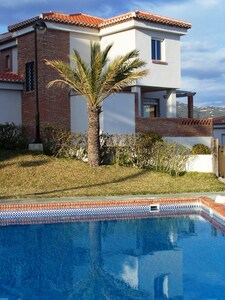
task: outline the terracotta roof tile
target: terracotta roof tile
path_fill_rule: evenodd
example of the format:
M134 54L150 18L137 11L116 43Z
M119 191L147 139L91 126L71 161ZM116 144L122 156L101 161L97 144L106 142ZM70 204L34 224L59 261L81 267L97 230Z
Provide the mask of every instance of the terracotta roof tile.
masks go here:
M116 24L125 22L132 19L141 20L152 23L157 23L169 26L173 26L187 29L191 28L191 23L167 17L165 17L145 12L139 11L130 12L112 18L106 19L101 18L80 13L74 14L66 14L55 12L44 13L37 17L32 18L19 23L8 27L8 30L11 31L17 30L24 27L32 24L37 20L42 18L47 21L74 25L88 27L97 28L97 29L111 26Z
M140 19L144 20L148 22L159 23L170 26L180 27L187 28L187 29L191 28L191 23L167 17L165 17L153 14L140 11L134 11L128 13L111 18L106 20L102 23L101 23L99 27L103 27L110 26L117 23L121 23L130 19Z
M56 13L50 12L52 13L45 13L43 14L43 18L44 20L55 21L63 23L67 23L76 24L82 26L94 27L98 27L98 25L104 21L104 19L96 17L91 16L86 14L79 13L75 14L68 14Z
M15 82L22 83L23 81L22 77L17 74L13 73L0 73L0 82Z
M10 32L23 28L32 24L36 21L40 19L40 17L38 16L35 17L27 20L22 21L22 22L11 25L8 26L8 28L9 32Z
M136 11L137 18L144 19L148 20L149 21L160 23L162 23L166 25L178 27L183 27L188 29L191 28L192 24L189 22L183 21L176 19L168 17L156 15L155 14L147 13L139 11Z
M0 39L1 43L3 41L5 41L12 38L12 33L10 32L5 32L7 33L0 34Z

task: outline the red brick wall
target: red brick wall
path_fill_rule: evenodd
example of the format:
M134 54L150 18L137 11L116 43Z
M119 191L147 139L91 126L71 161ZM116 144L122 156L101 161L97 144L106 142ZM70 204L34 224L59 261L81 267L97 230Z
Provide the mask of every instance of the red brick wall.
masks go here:
M156 118L150 119L148 118L136 117L136 132L147 132L151 131L156 132L162 136L174 137L178 136L180 137L203 136L212 136L213 132L211 131L213 130L212 123L212 119L190 119L168 118Z
M70 107L69 94L67 90L55 87L48 89L47 86L48 82L59 77L55 70L45 64L45 59L52 59L69 61L68 57L70 46L69 33L49 29L43 34L37 34L38 62L38 76L40 123L41 129L48 124L52 124L64 127L65 128L70 129ZM18 72L25 78L25 64L35 60L34 31L18 38ZM36 97L35 91L26 92L25 89L23 93L22 110L22 119L23 123L28 129L29 135L31 139L34 138L35 128Z
M144 133L152 131L152 132L156 132L162 136L169 137L197 137L202 136L209 137L213 135L213 124L212 119L206 119L174 118L143 118L138 115L138 100L136 96L135 103L135 131Z

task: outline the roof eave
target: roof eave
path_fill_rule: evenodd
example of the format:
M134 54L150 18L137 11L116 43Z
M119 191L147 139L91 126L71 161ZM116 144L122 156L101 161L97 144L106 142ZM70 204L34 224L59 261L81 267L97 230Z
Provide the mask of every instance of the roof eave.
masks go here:
M54 18L45 17L43 18L45 21L59 23L63 24L74 25L83 27L94 28L98 29L99 27L99 25L97 24L89 24L84 22L80 22L69 20Z
M151 23L161 24L162 25L174 27L186 29L188 30L189 29L192 27L191 23L181 22L177 22L170 20L159 20L155 18L149 18L141 16L137 16L135 17L131 15L132 16L127 16L123 18L119 18L115 20L112 20L106 21L99 25L99 28L104 28L119 24L120 23L126 22L133 19L138 21L141 20Z
M40 16L36 16L36 17L29 19L19 23L13 25L9 25L8 27L8 31L11 32L16 31L20 29L24 28L32 24L38 20L41 19Z

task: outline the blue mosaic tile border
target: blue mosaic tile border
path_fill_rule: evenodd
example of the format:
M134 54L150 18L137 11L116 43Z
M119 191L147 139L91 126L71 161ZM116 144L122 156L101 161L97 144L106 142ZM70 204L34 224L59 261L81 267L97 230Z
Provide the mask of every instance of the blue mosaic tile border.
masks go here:
M200 211L201 209L202 204L199 202L194 202L192 203L173 204L164 204L160 205L160 211L164 211L168 212L173 211L188 211L192 210L197 211L195 210Z
M181 212L200 211L202 205L198 202L194 203L170 204L157 204L134 206L119 206L91 208L80 208L58 209L29 210L5 211L0 212L0 221L9 220L30 219L37 219L67 217L88 217L99 216L103 215L106 216L110 216L134 214L147 214L151 215L152 213L156 214L162 212Z

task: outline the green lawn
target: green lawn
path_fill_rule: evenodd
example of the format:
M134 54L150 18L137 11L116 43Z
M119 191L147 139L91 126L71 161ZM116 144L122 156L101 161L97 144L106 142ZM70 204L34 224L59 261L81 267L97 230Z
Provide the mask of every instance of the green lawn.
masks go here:
M225 185L216 179L213 174L195 173L188 173L180 177L172 177L166 174L141 169L112 166L103 166L95 168L91 168L85 163L74 160L53 158L40 154L8 152L0 151L0 199L9 198L35 198L58 197L89 196L97 196L143 194L183 193L194 192L208 192L225 191Z

